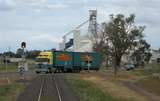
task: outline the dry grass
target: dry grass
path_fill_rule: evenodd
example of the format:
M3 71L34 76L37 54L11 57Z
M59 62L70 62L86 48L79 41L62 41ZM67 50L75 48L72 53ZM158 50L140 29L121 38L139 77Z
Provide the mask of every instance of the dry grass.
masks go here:
M72 87L75 93L78 93L76 94L80 97L80 101L124 101L122 100L116 99L111 96L110 95L105 93L100 89L93 83L89 81L88 81L78 78L71 76L70 75L67 79L68 83L70 83L71 87Z
M8 81L4 78L2 79L1 77L0 82L0 101L16 101L16 98L17 96L22 90L24 88L22 84L14 82L8 83Z
M89 81L95 84L104 92L106 92L106 94L110 94L112 96L118 99L122 99L122 101L150 101L153 99L159 99L160 91L160 81L155 80L152 78L151 77L152 73L155 73L160 72L160 65L151 65L152 68L148 69L140 68L134 69L136 70L128 71L122 70L118 72L118 74L115 79L115 77L113 71L109 70L102 70L96 73L95 72L87 73L84 72L80 74L78 76L84 80ZM160 100L154 100L156 101L160 101Z
M136 84L145 89L152 93L157 94L155 95L160 95L160 80L154 79L150 77L147 78L139 80L138 81Z
M98 86L101 90L107 94L109 94L113 96L113 97L117 99L121 99L123 101L150 101L147 98L147 97L137 94L136 92L131 90L123 85L119 80L124 79L128 79L132 78L133 80L137 78L138 77L127 76L127 74L123 75L119 74L118 78L116 80L112 74L96 73L83 73L78 76L84 80L92 82Z
M16 82L19 80L21 80L21 79L20 77L15 75L16 76L8 76L9 82L8 81L5 76L1 77L3 76L0 76L0 101L16 101L17 96L22 92L25 86L24 83L20 82ZM29 76L28 76L24 79L28 81L32 79L33 79L33 77Z

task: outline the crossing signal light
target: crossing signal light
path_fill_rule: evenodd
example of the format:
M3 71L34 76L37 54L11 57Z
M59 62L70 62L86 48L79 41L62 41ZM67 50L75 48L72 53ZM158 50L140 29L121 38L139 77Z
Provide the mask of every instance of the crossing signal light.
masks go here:
M26 48L26 42L22 42L21 45L22 48Z

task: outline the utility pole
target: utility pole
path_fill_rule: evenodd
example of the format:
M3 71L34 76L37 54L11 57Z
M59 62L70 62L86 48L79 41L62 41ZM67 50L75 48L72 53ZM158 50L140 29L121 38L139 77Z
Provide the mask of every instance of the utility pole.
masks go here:
M10 84L10 81L7 75L8 69L8 62L7 64L9 57L10 59L10 47L9 45L8 55L8 57L6 52L5 57L5 66L6 78L9 84ZM7 60L7 58L8 58L8 59Z
M7 54L5 54L5 71L7 75Z
M7 56L9 60L10 56L10 45L8 48L8 57L6 53L5 58L5 62L6 66L5 64L6 68L6 74L8 72L8 68L7 61L8 63Z

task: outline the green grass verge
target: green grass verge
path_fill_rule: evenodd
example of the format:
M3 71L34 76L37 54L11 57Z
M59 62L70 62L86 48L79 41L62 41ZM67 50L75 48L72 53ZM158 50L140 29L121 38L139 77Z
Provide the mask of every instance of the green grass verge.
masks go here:
M24 88L22 84L20 84L14 83L14 84L0 85L0 101L16 101L16 98L17 96L23 89Z
M10 72L17 72L18 65L14 63L10 64L7 64L7 71ZM0 64L0 72L5 72L6 70L6 65L4 64Z
M16 63L10 63L8 64L7 65L7 72L17 72L18 70L17 71L18 67L18 64ZM34 60L27 60L28 65L28 69L31 71L33 71L35 68L35 64ZM5 72L6 70L6 65L4 64L0 64L0 72Z
M78 78L72 77L68 77L67 80L71 86L73 90L78 94L76 95L79 95L81 101L120 101L115 99L111 96L109 95L107 95L102 91L98 88L92 83L88 81L82 80Z
M138 68L133 71L132 71L135 75L142 76L150 76L154 73L160 73L160 64L150 64L146 65L151 68L146 69L144 68Z

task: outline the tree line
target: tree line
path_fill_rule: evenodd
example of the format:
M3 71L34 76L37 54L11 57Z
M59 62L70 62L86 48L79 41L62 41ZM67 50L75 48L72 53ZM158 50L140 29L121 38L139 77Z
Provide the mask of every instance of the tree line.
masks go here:
M16 52L9 51L7 52L0 53L0 56L4 57L7 56L8 57L21 58L24 53L25 55L25 57L29 59L33 59L37 57L41 51L42 50L33 50L25 51L23 54L23 49L19 48L19 50L18 48Z

